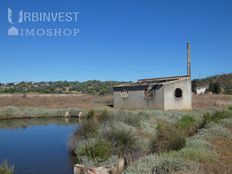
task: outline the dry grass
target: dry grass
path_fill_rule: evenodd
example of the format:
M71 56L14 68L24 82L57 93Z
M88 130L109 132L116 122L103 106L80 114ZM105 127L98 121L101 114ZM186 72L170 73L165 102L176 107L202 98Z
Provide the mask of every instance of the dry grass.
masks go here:
M194 94L192 98L193 100L193 108L196 109L200 109L217 108L225 108L227 109L231 104L232 106L232 95L214 95L210 94L200 95L196 95Z
M217 174L219 173L224 174L228 174L232 173L232 165L231 167L232 161L232 148L231 143L232 145L232 140L227 138L218 138L213 140L212 139L211 143L214 147L214 148L217 153L219 157L216 163L211 164L207 163L201 165L201 169L202 171L203 169L204 173L211 174ZM231 132L232 134L232 131Z
M58 109L65 108L75 108L88 109L105 106L106 105L112 103L112 97L110 96L100 96L80 95L37 95L29 94L25 97L22 97L22 95L0 95L0 107L8 106L25 107L29 107L54 108Z

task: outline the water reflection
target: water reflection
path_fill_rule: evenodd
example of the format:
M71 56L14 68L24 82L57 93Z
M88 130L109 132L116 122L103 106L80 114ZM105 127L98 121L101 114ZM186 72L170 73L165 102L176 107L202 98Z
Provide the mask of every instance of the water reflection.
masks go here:
M77 128L79 123L79 119L73 118L64 119L64 118L43 118L38 119L29 119L7 120L0 120L0 160L7 159L10 163L15 165L15 174L54 174L52 173L61 174L72 174L73 162L72 155L68 153L67 147L67 143L68 139L76 128Z

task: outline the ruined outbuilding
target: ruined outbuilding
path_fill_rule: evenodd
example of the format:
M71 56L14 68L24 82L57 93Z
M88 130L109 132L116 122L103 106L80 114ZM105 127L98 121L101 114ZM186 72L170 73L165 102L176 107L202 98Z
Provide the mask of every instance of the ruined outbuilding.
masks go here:
M192 101L191 78L191 74L190 51L190 46L187 42L187 75L182 76L166 77L161 78L141 79L134 83L125 84L114 86L113 91L113 104L115 108L128 109L151 109L174 110L190 110L192 107Z

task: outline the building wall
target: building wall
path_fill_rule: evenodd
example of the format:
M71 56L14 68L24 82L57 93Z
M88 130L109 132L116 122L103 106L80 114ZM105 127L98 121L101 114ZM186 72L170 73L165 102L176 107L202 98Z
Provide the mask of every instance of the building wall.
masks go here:
M192 109L192 98L191 83L191 79L183 79L185 80L180 80L171 82L164 85L164 110L176 110L174 109L181 110L188 110ZM175 91L178 87L179 88L182 90L182 97L175 97Z
M120 91L114 91L113 96L113 100L114 108L131 109L152 109L173 110L188 110L192 109L192 97L191 84L191 80L189 79L184 79L163 84L163 85L160 89L154 90L152 98L146 98L144 94L144 90L134 90L128 91L128 96L127 98L123 98ZM175 90L179 87L182 91L182 96L178 98L175 95Z
M164 87L161 87L161 88L154 91L153 94L153 98L146 98L144 94L144 90L142 90L128 91L128 97L126 98L122 98L121 96L121 92L119 91L114 91L113 96L113 100L114 108L135 109L146 109L150 108L157 109L164 109Z

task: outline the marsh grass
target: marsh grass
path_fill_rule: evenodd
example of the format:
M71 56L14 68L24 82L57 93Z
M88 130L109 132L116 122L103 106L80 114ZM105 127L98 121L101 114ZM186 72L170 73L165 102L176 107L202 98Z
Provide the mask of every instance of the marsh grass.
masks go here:
M137 161L132 165L127 168L125 172L127 174L139 174L144 173L149 174L147 173L155 174L159 174L157 173L164 174L173 173L179 171L197 171L197 165L193 162L171 156L169 156L165 154L159 154L161 155L156 154L152 154L152 155L147 156Z
M156 136L152 139L151 140L150 146L151 152L156 153L157 153L174 150L179 150L184 147L186 142L186 138L184 134L179 131L174 125L167 123L162 123L157 126L157 136Z
M226 127L232 128L232 119L224 119L220 120L220 123Z
M77 158L79 163L82 163L84 158L86 157L92 161L95 163L93 164L98 164L99 162L106 161L111 155L111 150L112 152L111 146L112 145L103 139L99 138L88 138L85 140L80 142L77 147L76 152Z
M0 174L13 174L14 172L14 166L10 166L8 162L6 160L4 161L0 164Z
M95 111L92 109L90 110L89 110L86 116L87 119L93 119L94 115L95 115Z
M36 125L44 125L53 124L62 125L77 124L79 120L76 118L69 118L68 121L63 118L49 117L45 117L47 118L34 118L16 119L9 119L1 120L0 123L0 128L25 128L30 127Z
M70 116L77 116L79 112L85 113L84 111L78 108L57 109L36 108L26 107L22 107L20 108L12 106L10 106L8 107L0 108L0 118L23 118L42 117L64 117L65 113L68 112L70 113Z
M114 112L113 115L113 119L119 121L123 122L129 125L134 127L139 128L141 127L141 123L142 119L146 119L147 118L147 114L140 112L124 112L120 111L118 112Z
M228 118L232 118L232 111L230 110L225 110L221 111L217 111L212 113L208 113L204 114L204 119L206 123L207 124L211 122L213 122L218 123L220 120Z
M211 111L203 116L203 111L182 112L176 111L153 111L149 110L145 111L138 110L126 111L117 111L113 110L107 111L102 110L95 113L93 118L86 120L88 121L95 121L99 124L96 128L94 122L86 127L84 125L79 132L79 138L76 144L76 154L81 156L82 162L89 161L98 161L93 163L96 165L103 164L103 159L108 162L112 156L128 157L132 154L140 159L133 163L128 168L125 173L151 173L157 171L167 173L181 171L188 171L192 168L194 172L198 173L199 163L209 163L213 162L217 159L217 155L209 142L212 139L222 137L231 138L230 131L222 126L225 124L230 125L231 111ZM94 152L93 148L100 148L99 145L108 149L109 146L96 143L96 137L106 143L110 144L110 149L104 156L104 151L101 149L99 150L100 154Z
M140 151L139 143L136 129L133 127L122 122L118 121L114 121L113 123L109 123L108 125L103 125L101 129L103 137L109 141L112 145L114 154L118 154L120 156L125 156L128 154L132 154L132 155Z
M177 129L187 136L191 136L192 135L197 131L198 127L198 125L196 121L193 116L186 115L184 116L180 119L177 121L175 125Z

